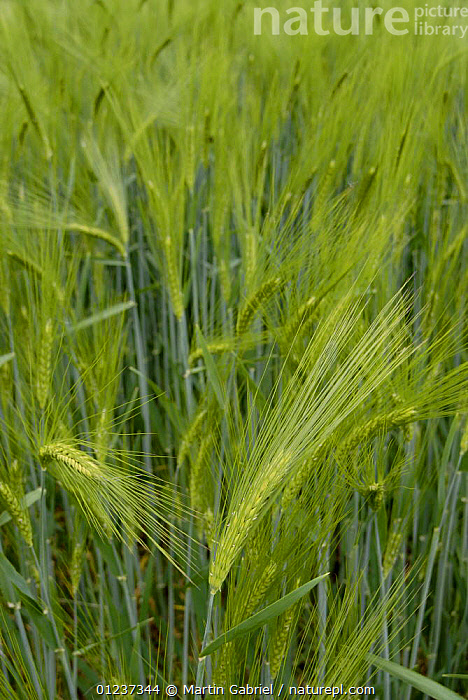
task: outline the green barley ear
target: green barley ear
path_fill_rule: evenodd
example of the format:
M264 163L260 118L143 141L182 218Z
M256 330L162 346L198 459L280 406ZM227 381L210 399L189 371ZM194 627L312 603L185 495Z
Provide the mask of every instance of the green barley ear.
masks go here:
M293 606L285 612L277 622L275 632L270 642L269 651L269 656L270 670L272 678L276 678L280 670L285 657L285 654L294 616L295 606Z
M11 487L13 491L18 497L22 497L24 494L24 474L19 462L16 458L11 463L9 471L10 483Z
M236 332L237 336L242 336L248 329L256 314L260 309L262 305L266 303L283 285L283 281L279 276L263 283L251 297L247 299L243 307L239 312L236 325Z
M177 458L177 463L181 466L189 453L191 447L198 438L201 433L207 417L208 415L208 409L202 404L198 410L192 422L183 436L180 442Z
M113 213L120 236L120 245L124 258L130 235L128 221L126 187L118 153L115 144L111 145L104 155L100 146L91 133L91 128L89 136L82 139L81 144L89 164L92 169Z
M385 487L383 483L375 482L368 485L360 491L364 498L368 499L370 506L374 512L378 511L382 505L384 501L385 495Z
M96 423L95 434L95 450L98 462L105 462L107 454L109 442L109 430L112 424L112 419L109 417L107 408L103 408L99 412Z
M307 478L319 464L321 459L326 457L326 449L319 449L317 453L310 460L306 460L299 464L295 472L286 485L282 495L281 506L284 514L288 509L294 503L301 489Z
M387 541L382 563L382 569L384 578L387 578L394 565L401 547L403 539L402 524L402 518L397 518L393 521Z
M257 607L263 599L265 595L268 591L273 581L279 566L271 559L260 575L255 584L250 590L250 595L243 611L243 617L247 618L252 615Z
M36 385L37 399L41 410L44 410L51 390L52 372L52 351L54 335L53 319L48 318L43 325L39 339L39 343L36 372Z
M255 529L265 508L277 491L291 460L290 454L281 448L263 470L258 473L253 480L248 494L233 509L232 504L221 534L217 539L216 551L211 563L209 575L210 589L213 594L220 589L230 570L232 565L251 532Z
M460 443L460 454L463 456L468 450L468 416L465 416L465 424Z
M207 347L211 355L212 354L222 354L231 351L235 346L235 342L231 339L224 340L214 341L207 343ZM203 358L203 351L201 348L197 348L189 354L188 361L189 366L193 365L196 361Z
M227 257L224 250L219 250L217 255L218 267L218 271L221 289L221 291L224 299L228 304L231 297L231 277L229 268L229 264L225 257Z
M48 466L53 460L59 465L59 473L63 475L70 472L75 472L94 480L100 480L102 475L99 463L81 450L73 446L58 442L41 447L39 451L39 459L44 466Z
M173 310L175 315L178 320L182 318L184 311L184 304L179 271L179 267L173 241L170 235L166 235L163 241L163 247L167 270L166 270L168 282L170 298L172 303Z
M354 429L348 437L339 448L340 455L347 455L353 452L361 443L365 443L380 433L388 432L394 428L404 426L413 423L417 418L417 409L410 407L408 408L398 408L371 419L365 424Z
M0 395L4 401L5 401L8 396L10 396L13 389L13 376L12 365L11 361L7 361L0 365ZM13 359L13 355L11 355L11 359Z
M19 499L8 484L0 480L0 498L17 526L20 533L23 537L28 546L32 546L33 542L32 530L29 512L27 509L22 507Z
M150 541L178 568L186 555L179 533L173 529L174 518L186 516L188 509L175 500L173 491L147 472L133 460L130 452L108 450L108 460L112 459L113 464L99 461L83 450L73 440L49 442L38 449L38 454L42 467L48 470L74 498L87 523L105 538L115 537L127 544L135 541L147 549ZM174 556L165 551L161 543L166 543L171 536ZM96 452L96 445L86 444L87 450ZM141 538L144 532L145 541Z
M195 126L192 124L186 128L186 149L187 157L185 160L185 181L190 192L193 192L195 182L196 166L195 141Z
M258 244L256 235L253 230L249 230L245 236L245 285L247 290L251 290L253 286L258 264L258 250L257 252Z
M99 462L78 448L65 442L56 442L39 448L39 459L43 468L48 470L57 478L64 488L75 496L85 516L98 532L109 538L116 533L115 526L108 512L104 489L101 493L101 498L97 497L99 490L99 484L104 485L105 476Z
M285 344L289 342L297 337L298 333L306 333L311 322L315 321L316 313L321 300L314 296L311 296L307 301L300 306L289 321L285 325L281 331L281 333L284 337Z
M11 291L9 270L8 265L6 261L0 261L0 308L2 309L6 316L10 316L10 295Z
M190 494L192 507L195 511L204 512L208 506L207 482L207 476L204 472L204 468L211 449L213 444L213 436L210 431L203 439L200 444L195 462L192 466L190 476Z
M267 330L263 333L246 333L242 336L221 338L218 340L211 340L207 342L207 348L210 354L215 355L220 355L235 351L245 351L258 346L266 338ZM203 359L203 349L197 346L189 355L188 360L189 368L198 360Z
M77 593L82 573L83 565L83 560L86 550L87 538L86 534L81 533L77 538L75 538L70 565L70 584L72 596L74 599Z
M332 194L334 183L334 179L336 175L336 160L331 160L323 177L321 185L319 189L318 195L314 204L313 221L314 225L318 225L325 212L327 209L327 201Z
M214 515L212 510L209 506L203 514L203 525L207 543L211 550L213 546L213 540L215 529L215 522Z

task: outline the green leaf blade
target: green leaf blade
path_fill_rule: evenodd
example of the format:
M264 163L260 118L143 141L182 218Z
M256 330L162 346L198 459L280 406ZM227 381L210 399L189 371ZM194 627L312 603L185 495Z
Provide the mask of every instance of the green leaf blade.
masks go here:
M379 669L387 672L402 681L428 695L435 700L463 700L462 696L434 681L412 670L406 668L396 663L383 659L372 654L368 654L367 657L369 661Z
M280 615L297 602L320 582L326 578L329 574L327 573L315 578L286 595L257 613L248 618L215 639L200 652L201 658L211 654L224 644L256 630Z

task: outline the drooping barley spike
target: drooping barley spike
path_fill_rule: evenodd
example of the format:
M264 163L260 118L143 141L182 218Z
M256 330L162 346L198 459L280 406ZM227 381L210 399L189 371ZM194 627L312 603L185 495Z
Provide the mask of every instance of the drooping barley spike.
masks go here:
M208 349L211 354L221 354L225 352L228 352L233 349L234 345L233 341L231 339L222 341L211 342L207 344ZM195 362L203 357L203 352L201 348L197 348L189 355L188 360L189 365L193 365Z
M190 448L201 432L202 427L208 414L208 411L206 407L202 406L196 414L188 429L181 440L177 457L177 462L179 466L182 464L189 452Z
M46 133L41 122L37 116L24 85L17 83L17 87L23 101L30 120L33 127L39 136L43 144L46 158L49 161L52 157L53 153Z
M23 508L18 498L9 485L1 481L0 482L0 498L17 526L19 531L26 542L28 546L32 546L33 542L32 531L29 513L27 509Z
M37 263L26 256L15 251L11 250L7 250L6 254L9 258L9 259L13 260L25 268L29 272L41 279L43 274L43 270Z
M39 406L42 411L45 407L50 393L52 375L51 368L51 360L54 332L52 319L48 318L43 326L40 339L37 361L37 370L36 389Z
M281 668L282 663L284 659L286 648L294 615L294 606L285 612L278 622L278 624L270 644L270 670L272 678L276 678Z
M70 471L77 472L93 480L100 480L102 475L99 463L83 451L73 446L58 442L41 447L39 451L39 459L45 468L51 461L55 461L60 467L70 474Z
M167 235L163 242L167 268L167 276L169 288L169 292L174 313L178 320L182 318L184 311L183 297L179 272L179 269L173 242L171 236Z
M394 565L400 549L403 538L403 535L400 529L401 523L401 518L398 518L393 522L392 529L388 538L383 558L382 568L384 578L387 577Z
M393 411L375 418L367 422L364 426L360 426L354 430L341 446L339 452L342 454L348 454L354 450L361 443L369 440L380 432L387 432L394 428L403 426L412 423L416 420L417 411L411 408L405 409L398 408Z
M106 231L95 227L91 227L74 222L68 222L64 224L64 228L66 231L82 233L93 238L97 238L103 240L117 249L124 260L127 256L127 252L125 247L119 239Z
M240 311L237 319L236 330L237 336L242 336L248 329L256 314L263 304L267 302L281 287L283 283L281 278L277 277L267 281L260 286L257 290L246 302L244 306Z

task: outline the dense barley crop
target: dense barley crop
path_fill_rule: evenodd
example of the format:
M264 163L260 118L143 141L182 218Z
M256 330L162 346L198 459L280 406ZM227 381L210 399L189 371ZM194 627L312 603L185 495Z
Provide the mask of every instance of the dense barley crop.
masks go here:
M372 687L380 700L468 697L468 358L467 354L468 236L467 47L456 35L394 35L377 15L373 34L314 33L273 33L275 16L265 13L262 34L254 33L254 2L199 0L3 0L0 6L0 700L75 700L114 695L165 696L173 685L177 697L216 693L284 696L322 687ZM274 4L283 27L289 5L283 0ZM341 2L343 24L354 3ZM414 0L403 0L406 11L414 16ZM448 27L462 23L454 17L443 20Z

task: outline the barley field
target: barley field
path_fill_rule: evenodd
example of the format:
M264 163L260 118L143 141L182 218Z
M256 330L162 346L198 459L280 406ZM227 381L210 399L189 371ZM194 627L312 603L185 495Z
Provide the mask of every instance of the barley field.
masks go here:
M281 0L261 16L261 33L255 32L252 0L1 0L0 19L0 700L85 700L103 697L352 695L387 700L468 699L468 46L455 34L392 34L385 13L374 17L373 32L333 32L331 12L321 18L329 33L315 31L310 11L307 34L298 19L284 31L290 5ZM342 0L342 27L349 26L352 6L364 12L364 3ZM468 22L454 16L429 21L454 27ZM417 16L414 0L400 0L410 16Z

